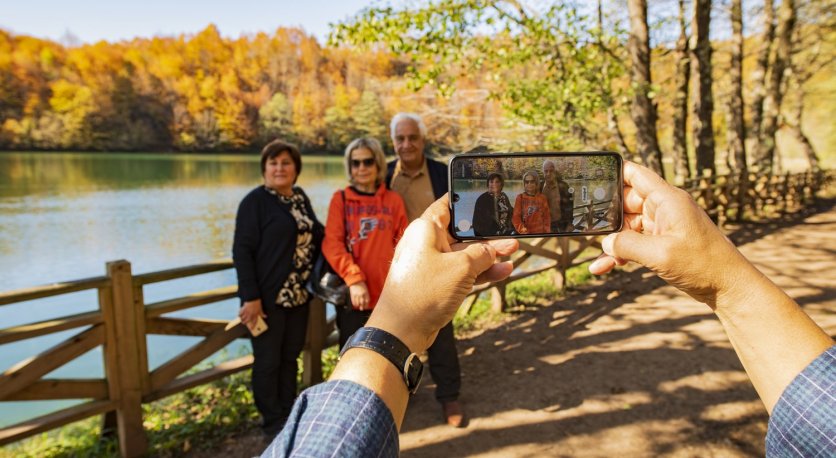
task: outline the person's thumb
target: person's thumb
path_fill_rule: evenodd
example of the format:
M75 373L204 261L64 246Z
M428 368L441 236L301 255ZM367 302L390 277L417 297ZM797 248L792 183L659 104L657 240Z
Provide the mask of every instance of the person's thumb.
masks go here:
M655 265L656 255L658 251L663 249L657 237L642 234L632 230L623 230L621 232L610 234L603 239L602 244L603 251L608 255L623 259L627 261L633 261L648 267Z
M494 265L496 258L496 252L495 248L485 243L473 243L468 245L465 249L456 253L460 258L457 263L461 262L467 266L469 276L474 279Z

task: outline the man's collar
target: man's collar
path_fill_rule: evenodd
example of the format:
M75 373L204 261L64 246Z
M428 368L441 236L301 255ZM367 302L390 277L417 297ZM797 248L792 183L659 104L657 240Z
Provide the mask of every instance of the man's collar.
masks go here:
M428 162L426 156L422 155L423 162L421 168L416 172L411 173L407 172L402 166L402 162L399 158L396 163L393 175L403 174L411 178L419 176L422 174L428 174Z

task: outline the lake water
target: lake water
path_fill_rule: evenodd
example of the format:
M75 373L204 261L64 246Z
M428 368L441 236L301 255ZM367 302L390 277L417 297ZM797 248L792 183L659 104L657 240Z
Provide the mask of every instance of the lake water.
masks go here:
M88 153L0 153L0 291L104 275L106 262L123 258L131 262L134 274L179 267L231 256L235 212L242 197L261 182L258 154L236 155L180 155ZM0 307L0 329L98 309L95 290ZM309 194L318 217L324 222L331 194L346 183L341 157L305 156L298 183ZM145 303L149 303L236 283L233 269L221 272L145 286ZM76 329L44 337L24 340L0 347L0 370L4 370L80 332ZM77 401L0 402L0 428L72 404ZM45 376L49 378L100 378L104 375L100 347ZM148 336L149 364L153 369L201 339L194 337ZM167 315L228 319L235 317L238 304L234 299ZM232 359L250 351L248 342L242 340L229 345L216 359Z

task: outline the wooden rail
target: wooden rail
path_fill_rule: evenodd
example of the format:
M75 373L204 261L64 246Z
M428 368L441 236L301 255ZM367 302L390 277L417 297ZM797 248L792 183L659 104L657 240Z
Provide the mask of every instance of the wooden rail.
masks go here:
M0 429L0 446L95 415L113 415L119 439L121 455L126 457L141 456L147 453L147 439L142 424L142 405L252 367L252 355L226 361L196 373L182 375L236 339L249 337L245 327L241 324L226 332L227 321L196 318L175 318L163 315L236 297L237 286L231 285L146 305L143 298L143 287L149 284L231 269L232 260L220 260L202 264L132 276L130 263L124 260L107 263L105 276L0 293L0 306L94 289L98 294L98 310L0 329L0 345L74 329L79 332L56 345L7 369L0 377L0 401L23 401L69 399L85 399L84 403ZM334 325L326 321L324 304L316 299L310 307L308 338L305 348L303 381L310 385L322 381L321 351L330 343ZM48 379L43 376L99 346L103 348L105 377L100 379ZM153 334L203 337L200 341L152 370L148 369L147 336Z
M231 260L220 260L207 263L133 276L128 261L108 262L105 276L0 293L0 306L87 290L98 291L98 310L0 329L0 345L78 328L78 333L33 357L15 364L0 375L0 402L66 399L85 399L84 403L0 429L0 446L95 415L115 416L121 455L127 458L147 454L147 439L142 424L142 404L251 368L252 355L224 362L196 373L183 375L201 361L236 339L248 337L246 330L241 324L225 332L226 320L165 317L170 313L230 299L236 296L236 286L230 285L146 305L143 295L144 285L232 269ZM769 208L785 211L809 204L817 191L833 182L833 171L775 176L748 175L745 180L732 175L704 176L686 183L686 188L720 225L730 218L762 214ZM475 286L460 308L459 314L467 314L481 293L490 293L493 311L504 311L507 285L553 268L556 287L564 287L566 270L595 258L600 252L600 240L587 235L566 238L525 239L520 244L520 251L509 258L515 268L510 278L498 283ZM322 381L321 352L336 343L334 321L326 320L325 305L316 299L311 306L303 363L303 381L308 386ZM99 346L103 347L105 375L104 379L43 379L45 375ZM147 336L153 334L203 337L203 339L153 370L148 369ZM609 202L596 202L575 208L581 226L592 227L600 221Z

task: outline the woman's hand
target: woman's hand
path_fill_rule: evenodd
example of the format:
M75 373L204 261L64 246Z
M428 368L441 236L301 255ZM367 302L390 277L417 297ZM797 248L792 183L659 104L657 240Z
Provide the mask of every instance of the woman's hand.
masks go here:
M261 298L250 301L246 301L240 309L238 314L243 324L249 328L251 328L256 325L258 317L266 318L267 316L263 311Z
M366 282L360 282L349 286L349 290L352 306L357 309L362 311L368 309L370 305L370 296Z

